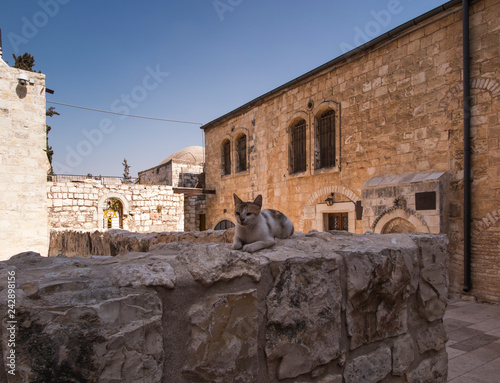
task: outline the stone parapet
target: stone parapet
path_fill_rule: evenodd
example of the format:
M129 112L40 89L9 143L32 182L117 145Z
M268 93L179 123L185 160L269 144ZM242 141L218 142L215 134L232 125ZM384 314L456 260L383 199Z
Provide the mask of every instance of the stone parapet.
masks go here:
M337 232L295 234L291 239L279 240L275 247L252 254L232 250L224 238L231 235L224 232L213 232L203 237L203 243L177 241L152 244L153 235L123 234L150 243L146 252L133 252L115 256L71 257L42 257L35 253L21 253L0 264L0 278L6 282L9 275L15 275L16 308L15 376L8 375L9 367L0 369L0 380L10 382L40 381L137 382L403 382L447 382L446 335L442 321L448 289L448 240L444 235L367 234L359 235ZM10 351L6 327L2 325L0 337L4 364ZM7 313L6 283L0 301L3 312ZM193 240L203 233L187 233Z

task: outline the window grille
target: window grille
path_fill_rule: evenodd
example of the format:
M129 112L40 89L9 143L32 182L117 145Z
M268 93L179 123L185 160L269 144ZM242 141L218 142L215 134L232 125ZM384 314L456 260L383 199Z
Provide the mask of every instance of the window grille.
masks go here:
M237 160L238 158L237 167L237 171L240 172L247 170L247 153L246 146L247 148L246 139L246 135L241 135L237 140Z
M302 120L295 124L291 130L291 144L292 148L291 159L291 173L295 173L302 172L306 170L306 124L305 120Z
M235 224L228 220L222 220L216 225L214 230L224 230L235 227Z
M335 167L335 113L333 110L329 110L321 115L322 116L318 119L317 136L317 145L318 155L316 167L319 168Z
M223 162L222 167L223 165L223 175L226 175L231 174L231 170L230 141L228 140L223 143L223 159L222 157Z

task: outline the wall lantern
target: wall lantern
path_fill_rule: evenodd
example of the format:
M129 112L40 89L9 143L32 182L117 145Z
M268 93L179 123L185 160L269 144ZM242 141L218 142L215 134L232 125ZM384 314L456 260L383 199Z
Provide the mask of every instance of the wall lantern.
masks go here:
M328 206L332 206L334 203L334 193L331 193L331 197L330 195L325 201L326 205Z
M355 204L356 221L357 220L362 220L363 207L360 200L359 202L359 200L355 202L351 200L348 202L351 202ZM323 202L325 202L327 206L331 206L335 203L334 198L334 193L330 193L332 194Z

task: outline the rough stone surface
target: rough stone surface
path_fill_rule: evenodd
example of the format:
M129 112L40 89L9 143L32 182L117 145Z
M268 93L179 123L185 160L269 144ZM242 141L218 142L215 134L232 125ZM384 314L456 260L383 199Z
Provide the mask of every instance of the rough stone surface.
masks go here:
M347 313L348 334L352 336L351 349L388 337L399 335L407 331L407 299L411 290L413 264L417 259L408 259L398 250L391 250L385 249L379 252L359 252L345 258L347 269L347 292L348 296Z
M188 313L192 325L191 338L188 348L188 360L184 375L200 382L246 382L251 383L257 381L258 371L258 362L257 358L258 348L257 342L258 336L258 301L256 290L250 290L231 294L218 294L200 304L193 305Z
M414 355L415 349L413 339L410 335L407 334L394 342L393 355L393 375L397 375L399 376L406 372L412 363L415 357Z
M390 373L391 369L391 350L387 346L365 355L359 356L346 365L344 376L346 383L376 383L382 381L382 379Z
M145 234L138 235L129 231L121 230L111 230L103 232L97 231L91 232L70 230L66 231L52 230L50 237L50 247L49 254L54 255L63 255L67 257L101 255L113 256L133 252L145 252L149 251L150 247L158 244L176 242L203 243L231 243L234 232L234 228L226 231L216 231L212 230L200 232L165 232Z
M335 232L296 234L290 239L278 240L274 247L252 254L231 250L231 244L224 241L231 233L147 234L119 232L120 244L142 244L147 251L136 251L114 256L100 255L81 257L43 257L33 252L20 254L0 263L0 280L6 281L9 275L15 274L16 376L9 375L0 368L0 381L13 382L202 382L275 382L284 381L333 383L350 382L417 382L420 375L428 381L445 381L447 365L444 326L437 310L431 323L418 297L431 275L421 271L447 266L446 237L431 235L358 235ZM4 363L9 352L7 327L0 326L1 358ZM0 284L0 311L8 313L7 284ZM436 299L445 299L447 284L445 279Z
M339 270L339 260L334 259L326 261L317 259L289 259L284 263L271 263L275 283L267 298L267 306L268 310L266 340L266 352L270 365L279 360L278 373L278 379L293 378L310 371L319 365L325 364L340 356L341 315L341 292Z

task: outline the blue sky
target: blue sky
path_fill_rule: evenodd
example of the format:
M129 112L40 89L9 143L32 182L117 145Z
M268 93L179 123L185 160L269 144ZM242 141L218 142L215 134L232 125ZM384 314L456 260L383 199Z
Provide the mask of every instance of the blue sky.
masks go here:
M45 0L33 1L3 0L0 6L0 27L2 31L3 59L13 66L12 54L30 53L36 58L34 69L46 74L46 86L56 92L48 95L46 100L90 108L164 119L206 123L342 54L346 51L445 3L441 0L363 0L346 2L328 0L239 0L107 1ZM131 175L159 164L167 156L187 146L204 144L200 125L141 119L101 113L47 103L47 107L55 106L60 115L49 119L48 124L53 126L48 139L54 151L54 168L57 174L123 175L123 158L131 165Z

